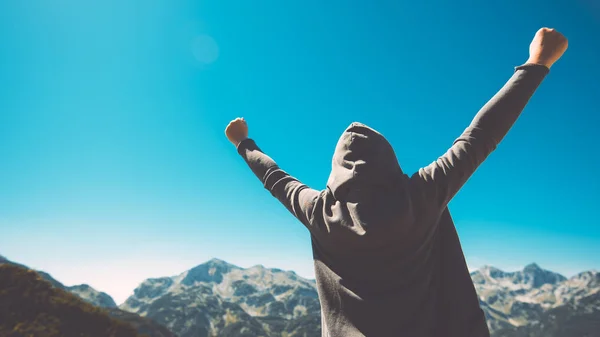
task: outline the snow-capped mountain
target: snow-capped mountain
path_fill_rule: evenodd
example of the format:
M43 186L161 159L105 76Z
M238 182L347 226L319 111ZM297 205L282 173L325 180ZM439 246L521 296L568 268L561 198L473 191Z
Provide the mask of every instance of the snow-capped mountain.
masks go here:
M320 336L320 309L315 282L301 278L293 272L256 266L244 269L221 260L214 259L176 276L145 280L119 308L149 317L166 326L181 337L204 335L233 336L280 336L283 331L289 336Z

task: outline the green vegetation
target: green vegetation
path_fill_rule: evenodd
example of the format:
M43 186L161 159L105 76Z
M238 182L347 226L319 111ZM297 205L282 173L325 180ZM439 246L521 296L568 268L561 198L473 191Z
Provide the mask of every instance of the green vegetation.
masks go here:
M76 296L53 286L36 272L16 265L6 264L0 264L0 336L15 337L140 337L132 326L114 318L109 317L106 311L85 302Z

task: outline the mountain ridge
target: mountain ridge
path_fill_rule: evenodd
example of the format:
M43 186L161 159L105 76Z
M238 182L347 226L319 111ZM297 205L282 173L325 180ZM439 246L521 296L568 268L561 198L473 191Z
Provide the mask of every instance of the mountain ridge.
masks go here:
M260 264L247 268L243 268L218 259L212 259L174 276L148 279L144 281L134 290L134 294L121 305L121 309L149 317L168 327L182 337L201 335L207 336L228 334L235 335L241 333L243 328L248 328L260 335L279 336L284 333L289 336L320 333L320 324L308 326L299 322L320 322L320 309L315 282L298 276L295 272L274 268L268 268ZM246 322L246 326L240 326L238 322Z
M174 276L148 279L136 288L133 295L120 305L121 309L138 313L143 316L152 317L184 337L192 336L188 330L178 328L186 324L194 326L208 334L218 334L230 327L224 320L210 321L187 320L177 311L192 305L192 297L212 315L237 317L237 321L245 320L257 332L262 325L263 334L270 336L281 336L277 333L288 333L287 329L300 319L310 322L320 322L320 311L315 281L300 277L296 273L275 268L267 268L259 264L246 269L214 258ZM530 263L520 270L507 272L491 266L484 266L470 273L492 332L524 326L540 321L546 311L565 305L571 298L586 298L595 293L587 288L600 289L600 282L595 281L598 273L591 271L582 272L570 278L543 268L536 263ZM159 311L166 306L170 307L172 319L170 323ZM320 336L320 326L313 326L310 336Z
M66 287L46 273L39 272L45 279L62 287L87 301L112 311L111 315L128 318L130 322L146 324L142 317L147 317L181 337L202 336L238 336L295 337L320 336L320 308L315 280L304 278L293 272L258 264L244 268L217 258L213 258L175 275L146 279L135 288L133 294L117 307L98 291L85 284ZM600 273L596 270L583 271L568 278L562 275L543 268L536 263L530 263L521 269L508 272L492 266L483 266L470 273L493 337L516 336L538 336L577 337L574 327L581 326L585 329L595 329L594 325L589 323L589 319L600 319L600 296ZM565 324L566 328L556 324L557 318ZM8 260L0 254L0 263Z

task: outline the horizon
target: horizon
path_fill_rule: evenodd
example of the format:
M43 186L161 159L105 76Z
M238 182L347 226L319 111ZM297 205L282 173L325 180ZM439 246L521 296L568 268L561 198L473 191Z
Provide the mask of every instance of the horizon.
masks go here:
M127 296L123 297L123 294L119 294L120 297L113 296L112 294L87 283L73 284L67 284L55 277L51 271L45 270L39 270L23 264L23 265L34 270L47 273L59 282L68 287L83 285L89 286L100 292L106 293L108 295L113 299L118 306L123 305L129 297L134 295L134 290L147 280L161 278L174 278L195 268L213 262L221 262L231 266L245 270L257 267L264 268L271 271L276 270L282 271L288 273L293 273L304 279L315 282L314 273L312 278L301 275L292 269L284 269L276 267L269 267L259 263L251 266L242 266L214 257L209 260L200 263L186 270L170 275L164 275L157 277L149 277L141 281L131 290ZM513 270L509 270L489 265L483 265L476 268L468 266L469 272L471 275L476 272L486 268L494 268L507 273L512 273L519 272L530 266L536 266L543 271L547 271L564 276L567 280L580 274L588 272L596 273L600 272L595 269L578 271L572 275L566 275L559 272L548 269L534 262L527 263L528 264ZM3 257L13 263L21 264L17 261L11 260L0 254L0 257Z
M241 116L248 122L250 137L287 172L315 189L325 188L335 144L345 127L358 120L381 132L393 146L403 170L409 175L444 153L482 107L512 75L515 67L527 61L530 42L539 27L554 27L569 39L569 48L552 69L506 137L449 205L469 268L491 265L504 270L517 270L533 261L565 276L600 268L600 228L596 210L600 186L597 132L600 63L600 45L593 43L600 28L600 8L590 0L562 3L505 1L501 3L439 2L432 4L383 0L364 3L305 1L235 3L224 1L105 1L97 3L63 0L0 3L0 184L0 253L14 261L47 272L66 284L88 284L121 300L144 279L180 273L215 257L243 267L257 264L293 271L306 278L314 278L311 243L308 231L266 191L223 134L228 121Z

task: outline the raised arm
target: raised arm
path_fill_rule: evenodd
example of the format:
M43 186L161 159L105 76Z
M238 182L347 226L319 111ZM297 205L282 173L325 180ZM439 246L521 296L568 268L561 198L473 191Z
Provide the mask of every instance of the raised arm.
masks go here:
M226 130L227 137L236 147L238 152L244 159L250 168L263 184L264 187L275 197L299 220L308 228L311 229L310 219L315 202L319 196L320 192L310 188L278 167L274 160L261 151L254 141L248 137L248 128L246 122L242 119L238 118L230 123Z
M517 119L532 96L547 74L553 63L560 58L567 48L567 40L559 33L552 29L542 28L536 34L530 46L530 57L524 65L515 68L514 74L500 90L477 114L470 125L455 141L448 151L431 164L419 170L411 179L415 193L419 194L425 202L439 210L443 210L449 202L475 171L503 139Z

